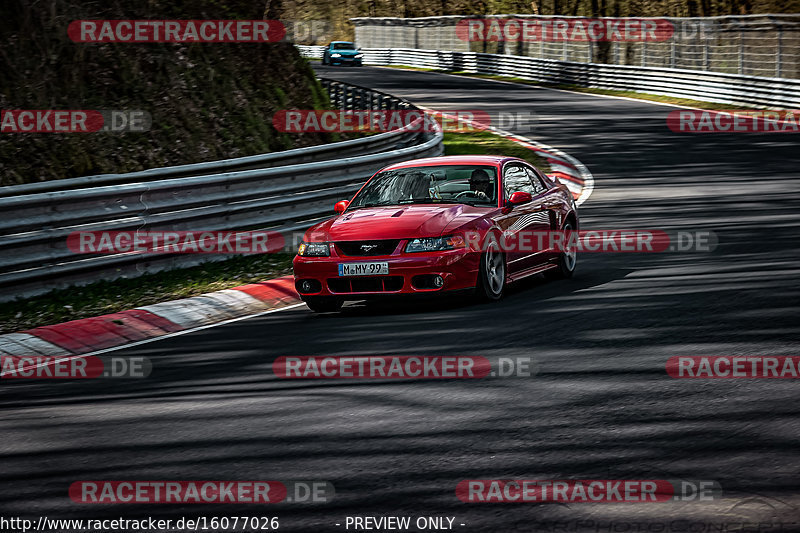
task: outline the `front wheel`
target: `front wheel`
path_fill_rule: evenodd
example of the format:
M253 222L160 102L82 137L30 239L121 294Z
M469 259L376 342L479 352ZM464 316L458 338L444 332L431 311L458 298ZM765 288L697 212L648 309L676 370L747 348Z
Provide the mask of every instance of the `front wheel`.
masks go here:
M343 304L342 300L332 297L326 297L310 297L304 300L304 301L311 311L316 313L333 312L339 311Z
M506 283L506 271L505 256L501 251L496 239L490 238L485 251L481 256L476 292L479 298L484 300L495 301L501 299L503 295Z
M546 271L546 277L553 279L565 279L572 278L575 271L577 259L577 252L574 248L563 252L558 257L557 267ZM569 221L564 226L562 230L565 233L573 230L573 226Z

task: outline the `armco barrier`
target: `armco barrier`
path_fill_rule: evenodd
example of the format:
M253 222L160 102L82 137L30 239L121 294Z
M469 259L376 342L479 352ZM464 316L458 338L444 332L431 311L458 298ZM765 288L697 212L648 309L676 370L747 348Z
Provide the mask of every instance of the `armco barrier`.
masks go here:
M160 178L142 182L140 173L93 177L79 188L67 190L47 190L59 182L14 187L15 194L0 198L0 301L43 293L56 288L198 264L204 261L223 259L228 256L204 254L172 254L142 255L131 253L100 255L77 255L67 248L67 236L74 231L119 230L162 231L268 230L289 234L300 231L331 215L333 202L349 197L375 171L389 163L442 154L442 131L424 131L415 123L404 129L335 144L332 153L330 146L290 151L286 153L146 171ZM335 103L343 109L388 108L408 108L410 104L385 94L333 81L323 80ZM300 163L309 153L323 160ZM240 166L252 164L272 167L242 170ZM274 166L277 161L294 163Z
M507 76L551 84L568 84L584 87L638 92L749 107L774 107L794 109L800 104L800 79L772 78L666 68L570 62L521 56L448 51L409 49L363 49L365 63L375 65L405 65L439 70ZM321 55L322 47L299 46L300 51L304 56L313 58Z

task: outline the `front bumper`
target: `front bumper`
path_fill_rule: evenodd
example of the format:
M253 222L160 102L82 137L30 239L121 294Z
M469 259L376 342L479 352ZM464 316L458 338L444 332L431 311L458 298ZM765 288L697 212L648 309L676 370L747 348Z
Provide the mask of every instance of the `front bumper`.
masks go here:
M293 260L295 287L301 297L324 296L334 296L344 299L360 300L374 296L409 294L428 294L472 288L476 286L480 257L480 253L460 249L436 252L416 253L397 253L390 255L365 257L359 256L341 256L332 251L331 257L306 257L296 256ZM357 263L360 262L388 262L388 274L373 276L339 276L338 263ZM429 282L437 275L442 277L444 284L440 287L435 287ZM315 290L304 292L301 283L308 280L312 281Z
M362 66L362 58L339 57L341 58L330 58L331 65L343 65Z

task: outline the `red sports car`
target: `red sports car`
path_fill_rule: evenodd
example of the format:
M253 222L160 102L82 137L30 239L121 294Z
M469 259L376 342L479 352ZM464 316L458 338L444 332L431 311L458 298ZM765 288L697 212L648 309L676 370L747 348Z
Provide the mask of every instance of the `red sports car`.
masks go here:
M508 235L522 232L549 232L553 230L578 230L579 219L572 195L565 186L521 159L495 156L447 156L407 161L386 167L372 176L350 201L340 201L335 205L336 217L308 229L293 262L296 289L311 310L318 312L337 311L345 300L363 300L385 295L422 294L471 289L484 299L496 300L502 297L506 284L541 272L556 277L572 277L576 263L576 253L570 250L507 248Z

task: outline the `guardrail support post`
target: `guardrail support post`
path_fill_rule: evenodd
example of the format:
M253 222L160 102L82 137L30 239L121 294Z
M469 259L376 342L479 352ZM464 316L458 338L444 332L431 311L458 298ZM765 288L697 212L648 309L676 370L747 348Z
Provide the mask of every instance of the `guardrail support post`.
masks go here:
M782 29L780 25L778 25L777 28L776 56L775 76L779 78L782 77Z

